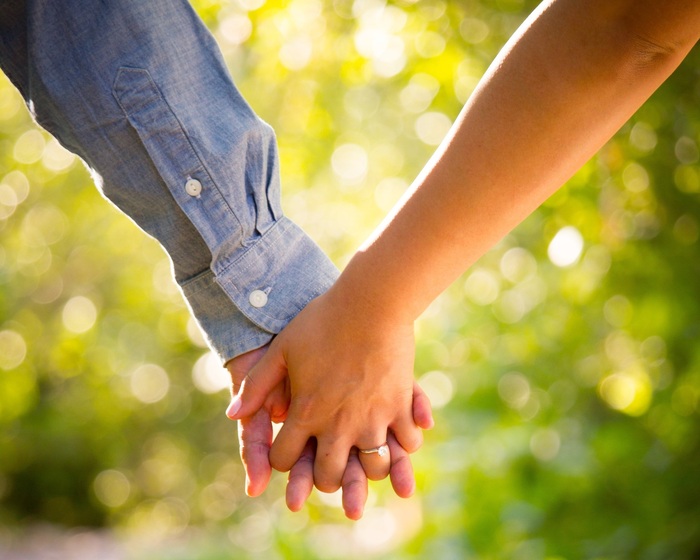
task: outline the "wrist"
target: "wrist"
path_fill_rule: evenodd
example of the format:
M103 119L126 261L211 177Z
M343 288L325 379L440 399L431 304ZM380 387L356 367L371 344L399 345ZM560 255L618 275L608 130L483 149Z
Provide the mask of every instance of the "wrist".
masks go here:
M336 282L325 295L336 308L343 310L345 317L357 319L364 324L362 328L379 329L413 328L413 324L419 313L412 313L410 302L406 300L396 286L386 278L379 266L373 266L372 261L366 254L358 253L353 257Z

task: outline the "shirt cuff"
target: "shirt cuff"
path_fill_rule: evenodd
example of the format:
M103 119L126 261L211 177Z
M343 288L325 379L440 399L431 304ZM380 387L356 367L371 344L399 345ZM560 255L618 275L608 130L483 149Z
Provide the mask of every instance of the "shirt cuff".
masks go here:
M206 334L210 347L217 353L224 363L237 356L266 344L280 331L312 300L325 292L337 279L339 272L330 260L304 231L286 217L282 217L261 237L230 263L222 264L213 272L208 270L180 285L193 314Z

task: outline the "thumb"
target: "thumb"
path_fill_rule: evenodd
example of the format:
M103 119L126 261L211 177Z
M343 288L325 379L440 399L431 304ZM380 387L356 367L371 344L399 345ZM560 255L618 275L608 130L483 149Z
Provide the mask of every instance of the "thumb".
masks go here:
M233 396L226 413L229 418L235 420L250 416L259 410L264 404L267 397L287 375L287 369L281 344L275 339L265 354L255 366L246 375L237 394Z

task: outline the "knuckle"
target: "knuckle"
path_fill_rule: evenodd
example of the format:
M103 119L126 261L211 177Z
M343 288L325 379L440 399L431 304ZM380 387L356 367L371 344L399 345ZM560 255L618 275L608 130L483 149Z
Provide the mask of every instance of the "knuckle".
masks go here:
M270 464L273 469L279 472L286 472L290 470L290 466L285 462L281 460L270 457Z
M419 435L412 437L409 441L407 445L406 451L410 453L414 453L418 451L422 447L423 441L422 436Z
M363 491L365 487L365 482L361 479L357 477L353 477L353 478L343 481L342 486L343 492L349 494L359 491Z
M410 458L406 455L402 455L392 459L391 466L391 470L405 466L411 466Z
M290 472L298 461L293 449L288 449L277 447L277 440L275 440L268 455L269 462L272 468L280 472Z
M314 476L314 483L317 489L322 492L327 493L332 493L336 491L341 487L338 481L328 480L322 477Z
M299 458L295 464L295 466L304 467L313 466L314 458L313 454L303 453Z
M387 469L375 470L368 469L368 471L366 474L368 479L374 481L379 481L384 479L388 476L389 472L388 467Z
M289 474L288 479L288 484L296 486L301 485L310 485L312 482L311 477L304 473L296 470L292 469Z

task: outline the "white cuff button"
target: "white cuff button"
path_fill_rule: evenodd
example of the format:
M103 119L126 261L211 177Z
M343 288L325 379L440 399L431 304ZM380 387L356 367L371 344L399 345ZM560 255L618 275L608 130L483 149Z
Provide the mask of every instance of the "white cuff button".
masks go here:
M186 183L185 188L187 194L193 197L199 196L202 190L202 186L201 182L195 179L189 178Z
M266 293L260 290L255 290L249 294L249 302L253 307L260 308L264 307L268 301L268 297Z

